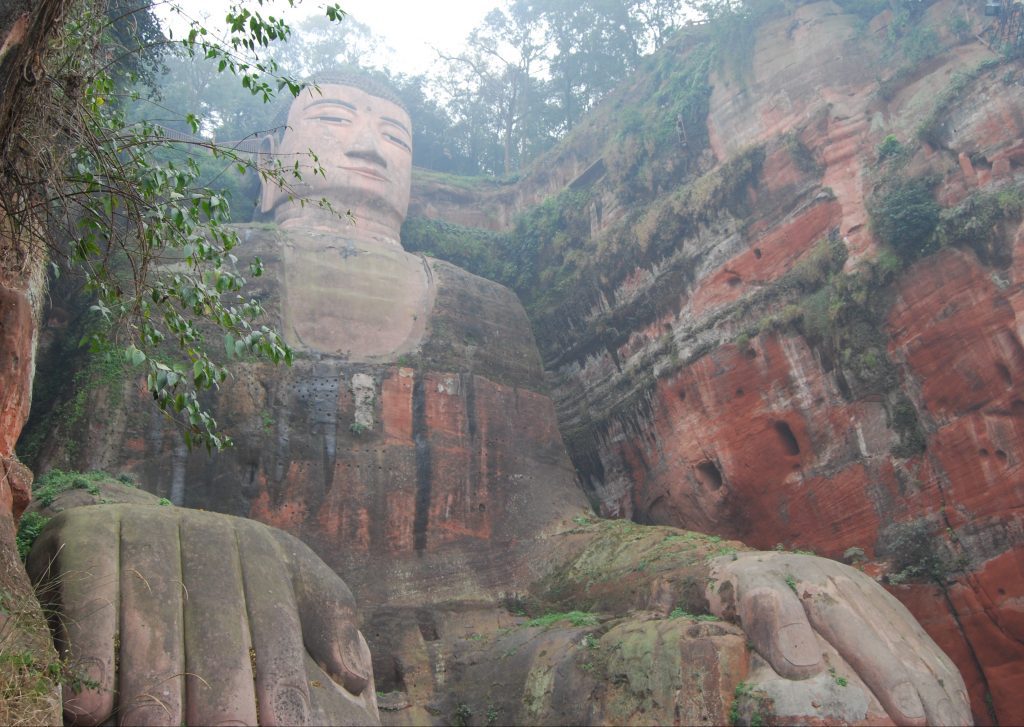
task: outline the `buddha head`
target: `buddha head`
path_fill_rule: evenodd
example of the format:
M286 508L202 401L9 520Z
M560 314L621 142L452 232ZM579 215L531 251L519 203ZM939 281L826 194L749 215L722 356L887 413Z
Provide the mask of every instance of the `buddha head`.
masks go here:
M284 170L290 170L298 162L302 180L292 180L288 191L272 181L264 183L261 198L262 212L273 212L275 221L288 224L324 221L319 201L327 198L336 213L350 212L354 220L355 233L364 232L397 240L409 203L412 161L412 135L409 115L393 92L371 78L356 75L326 79L306 88L291 103L281 137L265 137L261 147L261 164L268 165L279 159Z

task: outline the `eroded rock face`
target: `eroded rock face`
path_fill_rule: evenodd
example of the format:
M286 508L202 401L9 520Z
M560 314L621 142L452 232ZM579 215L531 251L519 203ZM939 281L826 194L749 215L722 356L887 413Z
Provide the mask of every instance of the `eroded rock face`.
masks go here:
M139 480L178 503L254 517L298 535L351 583L383 682L407 696L400 722L456 698L452 683L480 689L469 665L494 674L507 650L525 648L505 710L523 721L645 720L645 678L679 695L651 721L688 716L720 721L745 669L758 673L759 698L780 706L775 715L803 719L961 721L966 717L955 673L937 652L927 657L943 667L923 668L939 685L881 700L878 661L893 661L885 649L866 648L863 661L815 640L814 685L794 689L776 657L792 651L771 646L791 623L776 619L760 632L755 627L762 609L777 615L775 596L720 612L740 625L772 668L760 664L729 625L684 627L636 615L649 607L663 617L696 585L702 609L710 551L685 564L694 569L626 591L651 565L628 539L620 555L629 566L607 590L617 598L608 610L628 615L596 636L610 653L607 667L618 680L587 714L567 696L600 684L575 656L559 657L504 632L509 617L494 606L500 599L538 593L537 582L559 563L550 546L586 509L563 448L526 317L510 291L447 265L395 252L401 269L416 275L433 305L414 326L375 350L373 333L359 333L350 349L338 330L316 331L288 300L302 279L288 273L292 218L279 228L245 228L249 250L264 257L269 273L257 292L277 319L300 321L318 340L300 332L301 356L290 371L246 362L211 405L240 446L215 460L185 450L140 403L146 397L129 381L112 416L100 416L73 464L135 472ZM775 138L775 130L746 140L762 143L716 169L710 152L679 167L692 183L640 222L663 257L613 283L596 275L600 304L581 318L595 291L582 290L565 318L550 312L539 327L549 354L559 416L588 495L608 514L732 533L766 541L836 545L835 535L881 539L884 528L862 496L867 482L894 501L906 484L887 451L913 435L912 426L896 432L886 413L900 401L868 374L842 376L844 360L794 332L767 333L721 347L748 319L768 313L775 298L750 296L802 261L823 278L870 252L870 236L850 241L864 221L863 205L825 187L818 165L800 164L800 145L813 149L828 139L868 138L870 125L846 127L813 103L792 118L809 119L795 143ZM459 649L453 620L472 610L496 649ZM775 576L772 592L835 601L829 589ZM865 674L855 690L824 677L826 663ZM347 271L343 233L323 246L333 257L323 269ZM564 647L587 633L562 629L540 640L552 648ZM633 663L651 649L665 656L666 671L647 671ZM692 681L678 671L684 654L709 668ZM838 13L830 3L804 7L809 24ZM590 228L597 233L629 210L622 201ZM581 580L572 603L599 603L588 580ZM802 606L794 601L802 637L813 633ZM465 663L465 682L447 678L445 666ZM665 240L675 219L685 220L686 237ZM734 119L759 114L735 99ZM705 705L690 699L705 686L713 692ZM358 256L376 244L362 239L352 249ZM728 115L713 97L711 120ZM848 150L834 163L849 166L856 155ZM807 58L793 73L815 73ZM812 60L828 49L821 43L808 51ZM600 573L611 573L612 556L600 562ZM729 138L750 136L738 122Z
M937 174L936 197L949 209L982 195L1020 188L1021 93L1018 65L980 67L994 57L981 43L956 41L943 26L952 4L935 2L916 23L934 31L941 53L898 74L884 62L887 15L865 27L832 2L803 3L792 16L769 22L758 32L750 66L738 79L723 70L713 77L707 122L711 148L720 163L760 147L764 154L739 203L720 207L695 226L674 228L679 236L658 256L637 245L635 270L604 281L582 276L569 302L554 310L533 309L563 433L586 491L604 514L721 533L766 549L781 543L840 558L851 548L861 550L875 573L946 582L940 600L925 598L932 585L893 587L964 670L978 720L1022 721L1019 703L1009 696L1024 687L1019 573L1022 436L1022 233L1014 216L962 237L955 246L906 267L900 274L884 273L874 262L882 250L868 225L872 194L895 168L878 159L877 146L891 133L912 151L896 162L904 175ZM970 77L927 135L917 130L959 73ZM851 295L827 282L841 275L869 282ZM621 195L608 176L591 190L595 198ZM912 553L901 533L920 532L927 544ZM823 265L829 238L843 253ZM693 186L712 185L714 171ZM808 284L806 275L816 268L819 282ZM596 301L582 314L577 300ZM918 147L917 134L933 140Z
M0 285L0 374L3 378L4 385L0 395L0 485L0 508L17 518L30 501L31 473L14 459L14 446L28 417L30 406L35 347L35 323L32 307L26 290Z
M0 211L0 632L4 657L0 670L4 691L0 715L0 721L53 723L60 716L60 696L50 668L56 666L56 657L43 614L21 563L16 540L18 520L30 502L33 473L19 461L14 451L15 444L28 417L31 400L38 318L44 288L41 255L30 243L31 225L13 226ZM7 23L0 27L0 40L5 52L12 48L17 50L30 15L25 7L25 13L13 29ZM0 64L0 86L7 86L10 69ZM10 84L11 98L15 97L16 84Z
M124 429L98 429L78 465L130 471L157 492L193 506L243 514L297 534L353 586L381 691L384 723L443 722L471 709L521 723L658 723L679 717L719 721L730 714L739 682L756 669L737 708L784 721L832 718L910 722L931 714L936 720L964 724L968 709L957 674L927 637L902 648L944 679L914 689L913 710L894 711L871 695L880 691L869 679L880 663L896 663L888 641L857 662L805 620L795 589L817 598L816 576L801 563L755 581L739 573L711 617L705 587L732 579L709 571L714 556L736 559L738 545L713 537L617 522L590 523L557 430L553 405L540 389L538 362L523 312L509 291L440 262L430 264L437 295L427 338L416 366L347 363L332 357L302 358L289 370L247 363L214 402L216 416L237 427L238 446L216 458L176 451L176 434L155 427L131 381L123 392ZM509 612L521 600L535 614L582 609L605 615L583 614L587 627L540 628ZM171 508L148 507L155 552L176 541ZM812 654L804 673L790 674L776 655L791 657L794 647ZM880 624L892 609L867 600L857 606ZM838 693L828 665L849 675L849 687ZM175 564L174 558L149 555L143 565ZM273 273L262 291L268 302L276 301ZM189 543L219 538L208 529L188 538ZM169 612L163 620L168 634L182 628ZM900 606L896 616L911 634L913 621ZM97 544L73 552L94 553L105 540L97 523ZM845 603L845 594L824 594L823 604ZM261 252L260 229L250 233L253 252ZM504 675L499 698L490 696L497 674ZM127 531L132 549L140 532L134 524ZM86 506L95 521L107 510ZM175 608L169 591L160 608ZM797 609L780 608L779 593ZM941 700L929 691L951 689ZM238 557L247 569L247 548ZM749 599L763 591L776 597Z

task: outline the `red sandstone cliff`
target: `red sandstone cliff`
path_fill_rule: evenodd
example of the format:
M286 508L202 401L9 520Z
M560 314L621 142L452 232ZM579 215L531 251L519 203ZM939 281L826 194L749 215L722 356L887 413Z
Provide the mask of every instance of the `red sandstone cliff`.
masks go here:
M890 28L891 15L860 19L833 2L808 2L758 28L747 62L712 64L706 112L684 146L675 137L674 110L664 138L622 132L631 108L672 108L678 77L699 70L704 39L698 31L682 38L516 185L457 191L440 179L421 178L413 210L458 224L503 230L525 209L568 186L588 234L570 242L547 240L537 250L547 285L523 294L541 347L560 426L584 489L602 514L714 532L766 549L779 545L857 561L886 581L964 672L978 721L1024 722L1018 693L1024 686L1024 527L1020 514L1024 499L1024 349L1020 317L1024 301L1024 232L1013 210L990 219L983 229L953 230L957 218L982 218L983 201L1020 188L1024 154L1024 71L1019 62L1004 62L975 36L985 23L975 5L940 0L907 29ZM310 537L342 530L397 551L416 551L416 503L389 501L381 462L396 463L397 477L416 478L415 384L400 366L377 372L383 418L361 453L353 435L350 453L324 458L328 447L299 456L301 471L277 479L301 483L301 491L283 491L268 480L288 403L310 407L308 426L317 428L315 396L328 396L343 416L355 416L355 392L344 385L360 370L317 372L312 362L302 376L331 390L272 390L241 375L234 403L250 415L274 411L251 449L239 453L211 483L236 479L248 456L254 465L227 509L246 510ZM533 396L495 381L422 380L420 423L429 422L433 446L464 450L473 472L489 467L487 440L509 422L477 420L474 413L529 406ZM952 243L935 253L900 265L872 233L869 213L891 176L933 177ZM495 526L460 479L425 510L433 515L451 513L453 538ZM150 425L121 425L124 453L90 446L91 464L109 463L166 446ZM331 503L329 481L337 467L350 468L378 501ZM899 45L917 26L935 33L936 55L911 61ZM892 134L904 151L880 160L878 148ZM972 32L955 34L950 18L968 21Z
M652 181L638 211L636 187L646 178L623 170L631 139L616 127L617 120L653 95L668 104L666 62L612 99L514 190L482 191L480 205L513 205L557 192L600 158L603 176L574 186L586 192L589 237L543 246L537 252L566 293L543 298L522 290L543 350L563 433L585 490L603 514L715 532L767 549L779 544L842 559L848 549L885 580L957 661L971 690L976 720L1024 721L1019 693L1024 686L1024 526L1020 517L1024 503L1024 234L1018 210L989 216L984 204L1016 197L1024 176L1024 73L1019 61L1005 62L977 37L987 23L975 3L931 2L921 16L898 28L888 12L866 20L831 2L808 2L758 28L748 64L719 64L711 76L706 121L707 149L678 146L644 162ZM873 233L868 210L884 201L890 179L931 176L949 244L936 253L901 265ZM463 225L479 224L470 212L445 201L443 185L423 178L413 208ZM672 49L679 68L693 63L702 42L696 32ZM934 56L920 58L900 46L915 33L934 41ZM880 158L879 147L890 134L900 143L897 159Z

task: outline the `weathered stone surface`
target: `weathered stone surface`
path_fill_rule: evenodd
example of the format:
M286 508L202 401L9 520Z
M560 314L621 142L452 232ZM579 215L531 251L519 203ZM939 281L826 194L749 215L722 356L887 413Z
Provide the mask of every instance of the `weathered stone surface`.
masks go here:
M708 556L736 547L715 538L623 523L589 524L555 425L553 404L539 389L539 369L523 313L507 291L443 264L434 264L438 303L429 336L423 348L417 368L301 359L289 370L248 363L214 403L219 419L242 426L237 447L213 460L200 453L179 457L148 416L128 415L126 432L110 430L90 454L115 457L82 464L131 469L161 494L173 495L178 481L186 504L243 513L299 534L354 586L382 690L402 692L388 722L445 721L467 698L478 715L492 709L518 722L660 723L676 714L720 722L753 658L736 627L665 619L674 609L707 614ZM584 638L588 631L556 629L538 639L500 632L523 622L496 605L504 599L526 598L537 616L551 610L587 609L609 614L608 628L594 633L608 661L588 662L589 647L559 648ZM820 694L831 693L826 678L806 697L783 701L785 679L769 669L763 680L786 713L759 704L757 712L785 718L819 718ZM835 714L885 715L860 681L829 708ZM744 612L721 610L751 634L757 621L772 622L776 602L763 602ZM471 372L454 374L431 371L431 352L461 352ZM498 701L484 677L494 671L509 680ZM482 364L466 332L490 338ZM503 380L532 382L534 388L498 383L473 371L476 365ZM827 641L820 642L812 673L824 673ZM788 593L788 583L777 577L773 587ZM513 664L504 655L513 649L522 655ZM763 638L770 641L779 629L768 626ZM648 693L674 694L670 703ZM579 700L580 693L595 693L590 703ZM168 593L156 611L175 601ZM230 634L228 623L215 630Z
M60 697L52 669L56 667L56 655L47 633L45 620L21 564L16 543L17 521L29 502L32 473L18 461L13 449L28 416L31 399L38 316L42 304L44 255L36 237L39 231L35 224L24 219L14 223L7 216L8 207L23 207L28 200L16 199L11 183L11 145L7 143L16 124L21 122L19 111L31 86L33 57L40 57L51 36L53 24L60 18L67 4L61 0L23 0L6 4L0 12L0 142L4 151L0 158L0 195L4 195L0 211L0 602L0 685L4 694L0 702L0 723L54 723L60 716Z
M10 456L25 421L28 417L31 400L31 386L34 358L34 327L33 311L26 291L0 286L0 374L7 383L0 392L0 451L6 456Z
M59 609L58 636L71 667L96 684L73 685L65 691L64 714L77 724L102 724L116 711L119 720L134 724L256 724L376 724L378 720L369 651L355 624L356 613L350 590L305 545L288 535L249 520L166 506L118 504L72 507L58 514L46 527L30 553L27 567L50 605Z
M500 669L495 653L464 656L439 623L439 614L480 602L481 620L501 629L494 605L511 596L574 607L607 608L621 628L607 643L616 684L587 715L568 697L598 683L561 654L578 633L553 631L549 647L528 648L509 677L520 680L506 709L522 721L659 721L685 713L719 721L743 670L757 670L761 691L737 707L808 722L825 719L962 722L967 716L959 677L926 636L914 630L912 644L899 626L913 624L869 579L791 563L793 583L773 572L722 565L737 599L709 604L741 627L765 663L756 662L731 628L649 624L636 610L685 608L707 616L708 549L654 566L657 543L675 537L652 529L608 552L599 532L572 532L586 505L574 484L524 312L510 292L445 264L396 254L386 268L411 280L409 301L434 298L422 321L381 342L367 328L345 349L343 330L316 331L291 371L247 363L210 404L241 445L216 461L178 448L160 425L133 406L141 393L126 386L123 416L104 416L77 466L133 470L142 482L177 502L254 517L299 535L354 586L378 668L404 695L405 721L448 706L460 712L444 667L465 657L467 689L480 686L468 668L476 660ZM594 316L546 317L547 349L562 345L552 362L560 412L590 496L606 510L648 522L686 523L764 540L823 541L843 525L872 542L882 540L881 522L857 515L877 505L864 500L865 483L881 479L880 498L902 485L888 451L897 440L884 414L888 399L860 397L811 343L795 333L769 333L708 352L773 298L759 294L796 262L825 279L818 238L837 246L863 224L863 200L849 208L801 159L800 144L869 134L867 125L848 126L820 104L796 115L809 123L797 141L776 138L697 180L641 220L661 258L612 282L594 275L598 287L570 302L576 314L596 298ZM294 322L319 315L297 284L287 243L293 229L315 230L331 255L346 249L346 231L291 209L279 229L244 229L251 252L265 256L270 273L256 292L276 317ZM358 290L362 269L343 256L327 265L340 288ZM654 238L659 223L683 219L687 245ZM679 673L680 652L717 667L696 680ZM865 642L869 627L841 618L860 607L863 621L887 624L883 640ZM842 607L805 610L792 602L791 590ZM648 703L649 685L678 694L670 705ZM389 195L379 189L364 210L393 210ZM826 666L857 672L857 680L828 682ZM358 238L350 248L356 258L374 253L376 241ZM856 166L853 143L825 165ZM836 13L830 4L809 4L809 23ZM869 235L849 244L855 259L870 254ZM376 173L357 185L359 194L390 178ZM684 167L699 175L714 161L705 155ZM693 701L705 684L718 690L705 705ZM665 656L664 667L644 667L651 651ZM570 582L563 593L554 588L553 573ZM836 479L849 500L832 497ZM817 681L789 688L793 676ZM814 75L813 63L792 72Z
M394 243L355 248L351 241L332 233L294 230L280 236L284 259L283 334L287 342L297 350L330 353L353 361L370 361L409 353L418 347L433 305L434 287L431 283L431 272L425 260L405 252ZM339 280L349 281L339 286Z
M3 697L0 701L0 722L7 724L53 724L59 722L61 711L60 690L50 670L57 665L57 655L54 649L44 615L34 594L15 545L16 528L10 511L0 511L0 686L3 690Z
M707 121L711 148L720 163L764 143L764 160L740 202L707 215L656 256L641 246L617 251L615 260L637 260L628 274L581 276L564 305L534 315L561 427L582 482L602 513L714 532L766 549L780 543L839 558L851 547L862 549L878 576L907 567L889 545L893 527L923 523L930 544L947 564L948 597L927 603L905 587L895 589L955 658L967 677L976 719L1007 721L1024 720L1013 694L1024 686L1012 663L1020 662L1017 601L980 584L991 563L1016 563L1021 545L1020 428L1022 236L1013 218L972 240L911 265L887 291L892 307L872 324L881 337L876 353L894 364L889 384L872 389L857 386L853 363L867 351L847 342L836 351L790 321L811 315L809 296L787 294L786 274L813 259L815 244L835 232L848 253L844 272L864 271L881 250L870 229L868 206L888 168L877 160L877 147L890 133L913 151L921 127L961 73L972 79L942 108L927 143L895 163L905 175L937 174L936 197L944 207L956 206L972 193L1019 189L1023 128L1018 67L979 67L995 56L980 42L953 39L945 23L957 9L949 2L933 2L915 25L935 31L938 54L904 70L889 59L887 19L868 26L832 2L809 2L758 30L749 68L716 70ZM907 457L898 420L903 396L915 411L926 451ZM636 190L617 188L614 169L590 191L609 210ZM1021 576L1011 566L999 566L1003 592L1016 593ZM598 139L568 140L576 154L607 147ZM608 239L597 224L585 250L597 255ZM551 175L539 170L521 184L542 186ZM707 187L711 176L686 181Z
M532 620L479 604L448 604L432 608L382 608L364 628L381 647L374 657L380 688L394 695L385 701L381 718L388 724L485 720L514 724L718 724L739 719L785 724L861 723L878 724L968 723L970 718L965 688L954 666L914 621L906 609L869 578L847 566L819 558L781 553L736 552L737 543L668 528L638 526L620 521L589 522L548 538L547 574L529 588L523 606L537 618ZM802 652L799 668L793 671L794 650ZM764 609L762 596L770 594L775 602ZM777 607L788 598L792 609Z
M493 717L496 723L557 725L720 724L728 723L733 692L746 673L747 656L742 632L734 626L718 623L697 623L685 618L669 619L649 614L636 614L632 618L573 628L568 620L551 626L533 626L521 622L499 633L479 632L458 642L447 672L452 697L440 706L443 715L456 715L459 709L473 715L474 723Z

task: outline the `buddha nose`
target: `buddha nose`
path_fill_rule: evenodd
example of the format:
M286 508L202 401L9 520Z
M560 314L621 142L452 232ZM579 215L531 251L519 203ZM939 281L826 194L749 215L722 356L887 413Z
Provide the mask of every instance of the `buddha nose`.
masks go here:
M364 123L358 125L351 139L350 146L345 152L348 157L370 162L386 168L387 162L380 150L379 137L372 125Z

